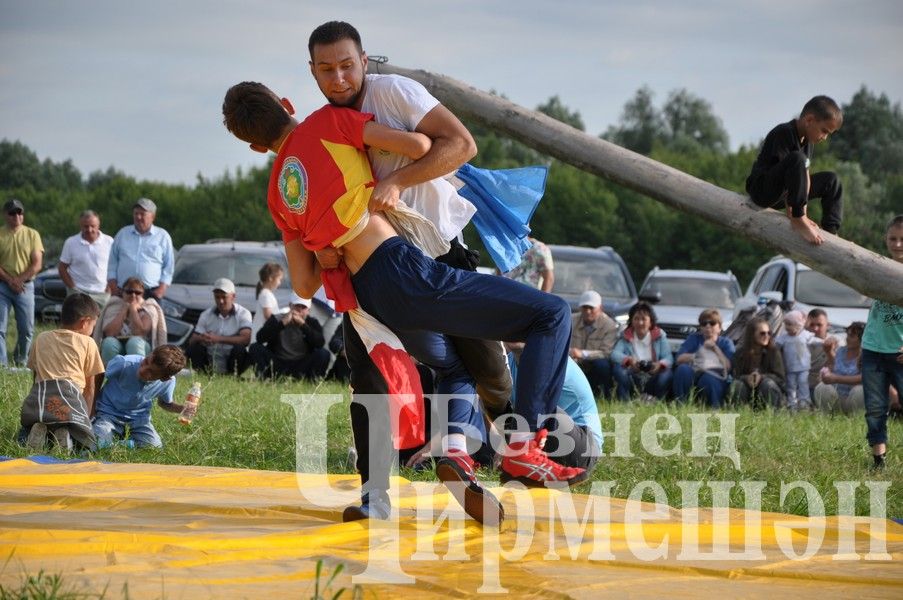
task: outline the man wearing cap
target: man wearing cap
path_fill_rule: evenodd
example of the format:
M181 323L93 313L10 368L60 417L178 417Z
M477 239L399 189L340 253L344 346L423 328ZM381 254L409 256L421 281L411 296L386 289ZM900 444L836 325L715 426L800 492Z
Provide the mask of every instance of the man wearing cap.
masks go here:
M145 297L161 300L172 280L174 265L174 250L170 236L166 230L153 225L157 209L156 205L151 199L141 198L134 204L133 211L134 224L124 227L116 234L111 248L107 271L108 288L113 295L120 295L120 286L130 277L139 277L145 287Z
M6 334L8 327L9 309L14 309L17 327L17 342L13 359L16 364L23 364L27 358L34 331L34 289L33 278L41 269L44 249L40 235L37 231L24 225L24 206L18 199L10 199L3 206L5 226L0 229L0 366L7 366Z
M602 307L602 299L599 293L593 290L583 292L579 300L580 313L572 316L571 346L569 354L586 374L594 395L609 395L611 390L611 370L610 355L618 336L618 327L615 321L605 314Z
M100 231L100 219L96 212L86 209L79 217L80 233L67 238L63 246L58 267L60 276L67 287L69 294L80 292L89 295L102 309L109 298L108 287L106 276L109 257L114 238Z
M264 379L280 375L303 379L324 378L330 359L329 351L324 346L325 340L321 324L308 313L311 305L310 300L293 294L288 313L281 315L271 315L258 332L255 341L249 349L250 360L254 363L258 378Z
M213 293L215 305L202 312L189 342L188 357L194 369L219 373L234 373L239 376L248 366L247 346L250 342L250 335L252 324L252 316L249 310L235 303L235 287L232 281L226 278L219 278L214 283Z

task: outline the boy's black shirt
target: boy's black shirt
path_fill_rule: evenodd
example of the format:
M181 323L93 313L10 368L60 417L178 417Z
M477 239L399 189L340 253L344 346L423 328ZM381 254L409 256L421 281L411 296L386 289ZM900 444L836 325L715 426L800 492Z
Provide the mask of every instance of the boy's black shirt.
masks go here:
M814 146L811 142L800 143L800 138L796 128L796 118L786 123L779 124L770 131L763 142L762 147L746 181L746 190L751 196L761 191L761 185L767 172L792 152L802 151L808 159L812 157Z

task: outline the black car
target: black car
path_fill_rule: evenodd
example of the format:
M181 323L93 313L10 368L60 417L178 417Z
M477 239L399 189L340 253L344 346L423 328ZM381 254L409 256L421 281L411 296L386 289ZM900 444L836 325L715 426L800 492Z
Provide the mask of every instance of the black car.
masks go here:
M585 291L594 290L602 296L604 310L622 326L626 325L628 309L637 302L637 292L631 275L625 263L618 253L608 246L593 248L558 245L549 245L552 254L554 266L554 284L551 293L560 296L570 304L572 311L580 310L578 304L580 295Z
M43 271L34 278L35 309L35 319L44 322L59 322L62 303L67 294L67 287L59 276L58 269L54 266Z

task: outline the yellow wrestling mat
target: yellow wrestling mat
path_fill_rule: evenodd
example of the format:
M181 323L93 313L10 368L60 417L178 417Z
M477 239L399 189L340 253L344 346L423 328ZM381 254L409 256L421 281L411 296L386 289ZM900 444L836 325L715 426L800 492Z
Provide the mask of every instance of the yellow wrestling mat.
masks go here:
M489 532L465 517L443 486L400 479L393 518L385 522L341 523L341 508L358 499L357 476L330 476L220 468L87 462L42 464L18 458L0 464L0 587L17 591L26 574L62 574L64 586L113 598L128 598L309 598L313 595L316 563L321 558L328 573L341 563L345 566L330 590L361 585L364 597L464 598L479 594L507 594L513 597L594 598L606 597L669 598L742 597L903 598L903 526L885 519L835 517L809 520L796 516L737 510L676 510L665 506L552 491L515 491L495 487L508 516L500 532Z

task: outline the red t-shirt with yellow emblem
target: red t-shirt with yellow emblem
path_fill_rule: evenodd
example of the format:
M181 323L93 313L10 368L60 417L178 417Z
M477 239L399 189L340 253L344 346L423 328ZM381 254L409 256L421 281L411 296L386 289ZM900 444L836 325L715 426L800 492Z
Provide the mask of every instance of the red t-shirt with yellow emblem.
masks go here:
M373 115L349 109L327 105L311 114L290 133L277 156L271 174L268 193L268 208L286 243L299 239L304 247L314 252L332 244L360 222L366 211L375 181L363 141L363 129L366 122L373 119Z

